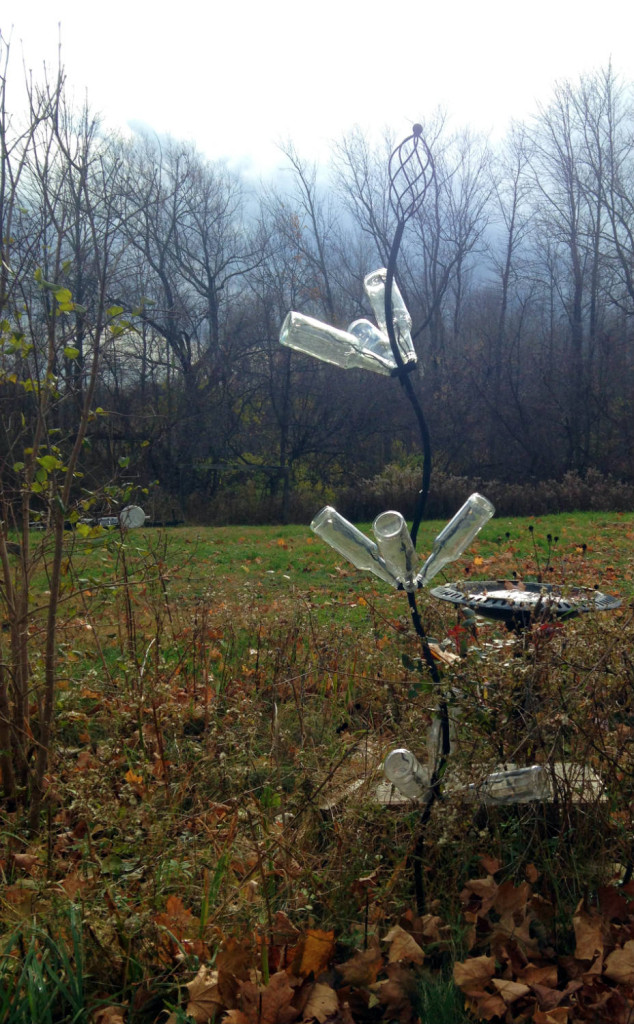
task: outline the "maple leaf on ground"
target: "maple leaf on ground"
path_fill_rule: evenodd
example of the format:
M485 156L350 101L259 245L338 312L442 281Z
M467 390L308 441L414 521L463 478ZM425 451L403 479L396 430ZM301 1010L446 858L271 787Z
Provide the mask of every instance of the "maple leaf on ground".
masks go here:
M526 882L522 883L517 887L511 881L503 883L498 887L493 904L493 908L500 916L511 915L518 913L525 914L528 902L531 895L531 886Z
M604 975L619 984L634 985L634 940L630 940L624 944L623 949L616 949L606 957Z
M322 1024L329 1018L338 1013L339 1007L337 993L328 985L320 983L315 983L311 989L309 997L304 1007L302 1017L302 1021L306 1021L315 1020Z
M124 1019L125 1008L121 1006L111 1006L103 1007L95 1012L92 1017L93 1024L124 1024L125 1018Z
M374 983L383 964L383 956L379 949L372 948L362 951L357 951L352 958L344 963L336 965L335 969L342 977L344 984L353 987L368 987Z
M329 963L333 955L335 943L334 936L334 931L324 931L317 929L307 929L303 941L298 944L298 955L294 964L298 962L298 969L294 972L304 978L311 973L316 978L320 975Z
M480 1019L487 1020L491 1020L497 1017L502 1018L505 1016L507 1008L502 998L497 993L493 994L484 991L471 993L465 998L465 1006L468 1011Z
M21 869L32 875L39 864L39 857L35 855L26 853L13 853L13 860L16 866Z
M496 978L492 978L492 983L503 999L505 1003L509 1005L521 998L529 994L531 990L528 985L510 980Z
M552 1010L544 1011L538 1010L533 1014L532 1019L533 1024L565 1024L569 1020L570 1008L563 1007L559 1007Z
M604 946L604 925L602 917L595 912L585 909L581 900L573 917L573 923L576 939L575 958L583 960L594 960L597 955L602 955Z
M64 878L60 880L59 885L70 899L78 902L77 898L78 894L83 894L90 886L90 881L80 875L79 871L75 868Z
M539 966L530 963L518 973L518 979L530 986L541 986L549 988L556 988L558 983L558 973L556 964L552 963Z
M298 1009L292 1005L294 989L286 972L279 972L271 976L267 986L259 986L250 981L242 982L240 986L240 994L242 1006L242 1011L248 1024L293 1024L299 1015ZM233 1024L241 1024L238 1020Z
M488 875L493 875L502 868L502 863L496 858L487 854L483 854L480 858L480 863Z
M473 991L481 990L490 982L495 972L495 959L489 955L470 958L463 962L454 962L453 974L454 982L461 991L468 995Z
M411 934L398 925L395 925L384 938L384 942L389 942L388 958L389 962L407 961L418 964L423 964L425 957L424 952Z
M384 1017L390 1021L398 1020L402 1024L411 1024L416 1018L415 1009L420 981L416 973L399 963L390 963L387 968L388 978L375 983L372 987L372 993L376 995L381 1005L385 1008Z
M492 876L488 876L486 879L472 879L466 882L465 886L460 894L460 898L471 910L476 911L479 916L485 916L493 905L497 892L498 888L497 884Z
M441 943L451 937L451 928L443 923L443 919L439 916L431 913L425 914L421 917L415 917L411 910L407 910L401 917L399 923L405 930L412 934L421 947L426 943Z
M180 898L176 896L169 896L166 903L166 912L157 914L153 919L156 924L167 929L177 940L194 937L199 925L198 919L193 916L191 910L186 908Z
M226 1008L220 999L217 981L217 971L202 966L193 980L186 985L189 996L186 1012L188 1017L192 1017L196 1024L206 1024L217 1019L222 1011ZM176 1013L172 1013L165 1024L175 1024L178 1018Z
M231 1008L235 1006L240 982L250 979L250 971L253 960L253 952L250 944L230 936L224 943L216 959L216 965L218 973L218 984L220 997L224 1005Z

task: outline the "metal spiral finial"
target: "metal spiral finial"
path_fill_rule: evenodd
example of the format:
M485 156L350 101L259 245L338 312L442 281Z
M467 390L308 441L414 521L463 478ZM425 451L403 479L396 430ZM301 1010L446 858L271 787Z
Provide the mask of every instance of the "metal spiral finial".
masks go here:
M414 214L421 204L434 175L434 168L432 155L422 136L422 126L414 123L412 134L405 138L390 156L388 168L390 183L390 203L400 223L404 223Z

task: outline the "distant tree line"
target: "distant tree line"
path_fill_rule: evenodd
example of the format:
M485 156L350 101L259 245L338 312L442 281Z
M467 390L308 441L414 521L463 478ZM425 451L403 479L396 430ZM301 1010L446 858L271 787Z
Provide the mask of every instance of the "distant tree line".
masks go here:
M312 167L289 142L283 153L284 171L256 187L222 163L209 161L189 143L146 137L123 139L68 102L62 73L40 83L27 82L29 105L25 118L10 110L9 49L0 41L0 402L0 460L5 486L19 461L25 422L40 415L32 399L33 381L52 381L45 430L57 453L72 444L76 419L90 387L93 406L84 445L83 476L75 486L86 493L121 475L153 491L161 516L206 521L295 516L299 509L379 476L391 463L409 465L418 453L417 429L397 383L362 371L340 371L280 347L277 336L285 314L292 308L344 327L370 312L362 284L365 273L385 265L395 226L388 200L387 160L396 138L374 145L356 129L333 145L329 168ZM455 131L441 113L423 125L437 171L424 205L405 232L398 270L400 288L411 312L421 371L414 380L429 422L437 471L516 484L595 472L634 481L634 91L608 67L573 84L563 83L527 123L516 124L496 148L468 130Z

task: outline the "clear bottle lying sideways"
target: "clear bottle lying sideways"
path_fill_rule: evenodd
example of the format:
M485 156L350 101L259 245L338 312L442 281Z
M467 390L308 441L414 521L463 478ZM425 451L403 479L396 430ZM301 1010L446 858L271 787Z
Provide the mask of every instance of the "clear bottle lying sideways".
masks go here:
M480 785L474 784L469 785L467 791L469 796L487 805L504 805L552 799L552 788L547 770L539 764L526 767L495 772L487 776Z
M345 369L363 368L389 376L397 368L389 345L381 347L373 333L370 339L368 329L355 329L355 333L342 330L300 313L291 310L287 315L282 325L279 340L282 345ZM368 339L373 348L364 347Z
M402 795L411 799L423 798L429 787L429 773L418 761L412 752L405 748L398 748L393 750L386 756L383 767L385 777Z

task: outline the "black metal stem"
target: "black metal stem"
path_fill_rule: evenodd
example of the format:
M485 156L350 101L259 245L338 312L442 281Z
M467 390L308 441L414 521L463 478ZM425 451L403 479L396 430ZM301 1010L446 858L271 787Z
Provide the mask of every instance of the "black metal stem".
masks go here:
M440 684L440 677L436 663L430 648L426 633L422 625L416 602L416 598L414 593L408 592L407 596L414 628L421 641L421 645L423 652L423 656L429 669L432 680L436 686Z
M396 339L393 322L392 286L394 281L396 262L406 221L399 220L388 260L385 290L385 315L388 337L397 368L397 375L412 407L419 427L423 457L423 471L421 488L416 502L411 530L412 543L416 546L418 530L421 522L430 488L431 472L431 442L428 426L421 406L412 384L409 372L403 361Z
M417 913L420 917L425 911L425 888L423 878L423 853L425 841L426 828L431 816L431 812L434 804L441 797L440 784L445 764L450 751L449 720L447 701L442 699L438 709L441 726L441 755L438 764L434 766L419 823L419 828L415 844L409 859L413 869Z
M412 542L415 546L430 487L431 471L431 440L426 420L409 375L410 366L406 366L398 346L394 328L392 293L397 258L406 223L421 203L428 185L427 170L433 175L433 163L430 152L421 139L422 126L415 124L412 136L405 140L392 154L389 165L391 202L397 218L397 226L388 259L384 298L386 328L396 367L395 371L413 409L420 431L423 459L422 485L416 502L411 531ZM425 903L422 858L426 829L434 803L440 798L440 784L445 763L450 750L449 723L447 701L443 698L439 703L442 743L438 764L434 765L420 820L418 835L410 859L413 867L417 912L423 914ZM440 675L418 612L415 594L408 592L408 600L414 628L421 641L423 656L434 684L440 685ZM413 149L404 158L405 147L413 140ZM421 161L419 145L424 148L425 162ZM397 180L402 175L404 182L401 188L397 186Z
M413 871L417 914L422 915L425 909L425 899L423 873L423 851L426 830L434 803L440 798L440 782L450 749L448 707L445 699L441 699L438 710L441 727L441 755L438 764L434 766L419 823L419 829L414 848L409 858ZM435 685L440 685L440 675L418 612L414 593L408 592L408 601L414 628L421 641L423 656Z

